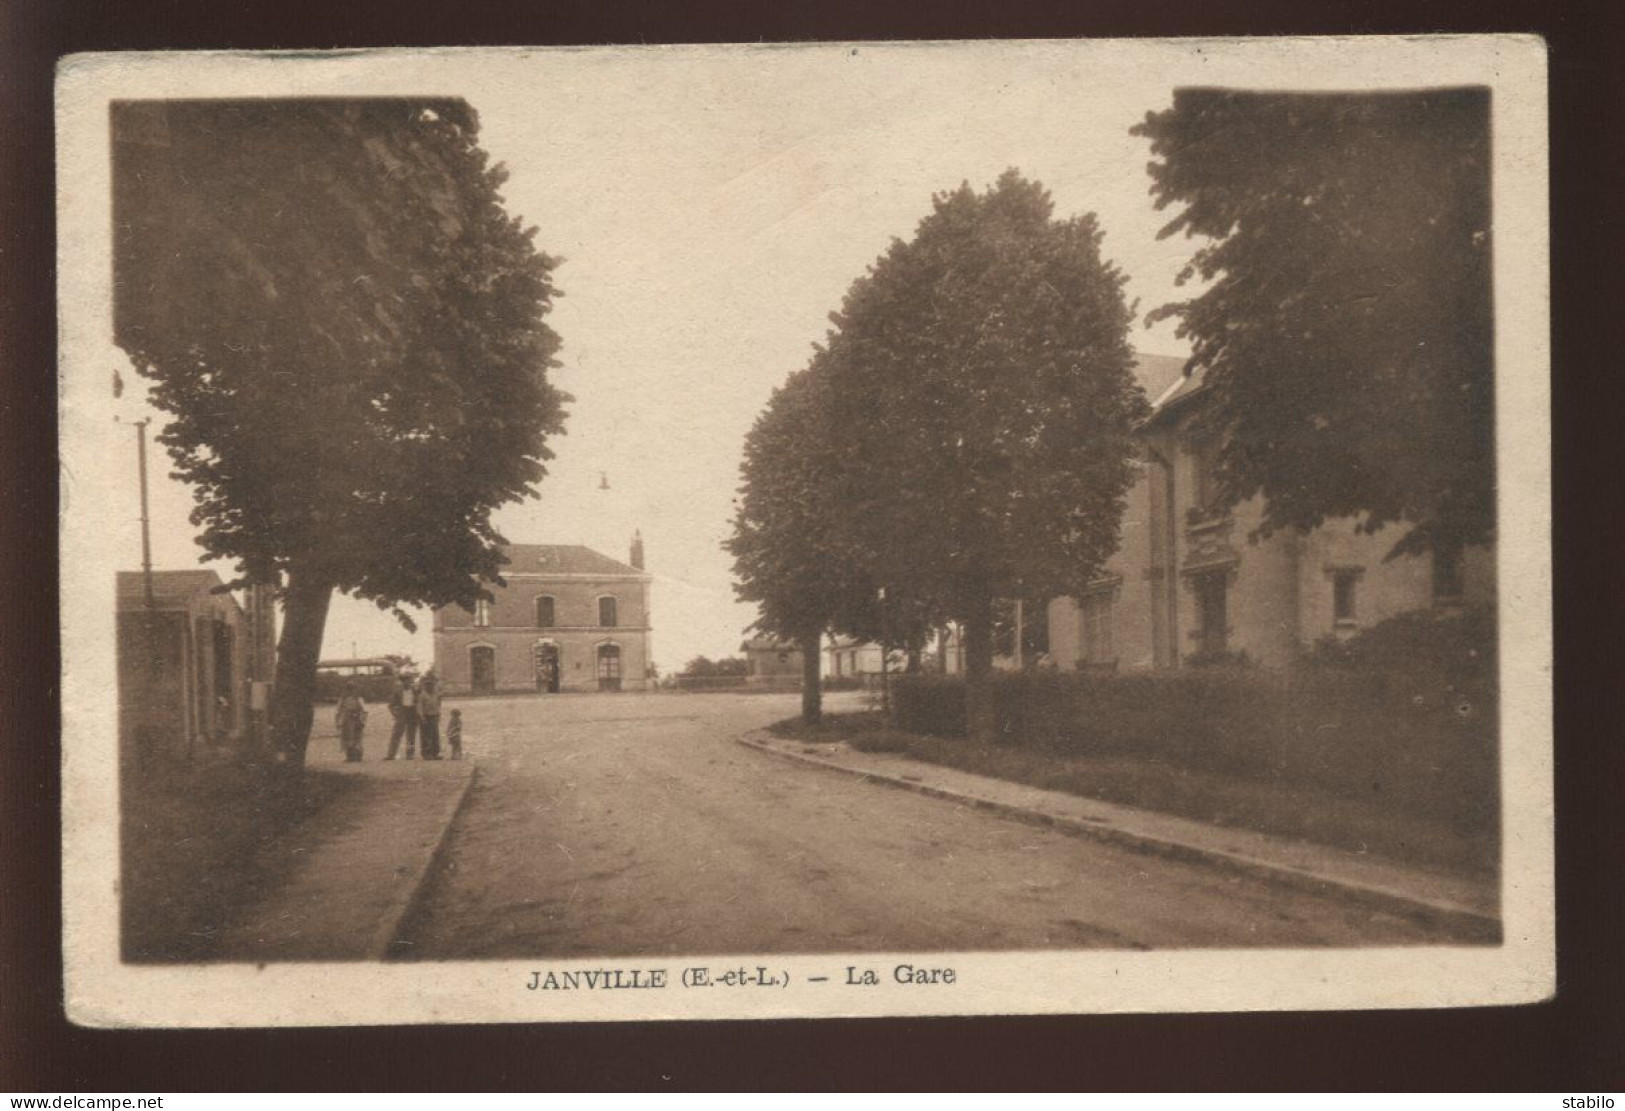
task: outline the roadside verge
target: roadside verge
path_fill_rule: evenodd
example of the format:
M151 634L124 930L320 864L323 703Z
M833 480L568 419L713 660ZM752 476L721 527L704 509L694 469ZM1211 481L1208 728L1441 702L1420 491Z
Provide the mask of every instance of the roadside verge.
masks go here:
M1164 857L1208 865L1301 889L1330 894L1444 929L1473 942L1494 942L1500 939L1499 890L1494 882L1410 867L1359 853L1207 823L988 777L885 753L863 753L843 742L823 743L777 737L765 730L756 730L737 738L742 745L776 756L995 813L1003 817Z
M331 766L331 773L355 776L360 781L336 803L306 821L286 850L302 860L283 882L252 905L220 937L212 959L232 961L269 961L384 960L404 923L421 900L434 865L444 848L452 825L477 780L477 765L473 762L377 761Z

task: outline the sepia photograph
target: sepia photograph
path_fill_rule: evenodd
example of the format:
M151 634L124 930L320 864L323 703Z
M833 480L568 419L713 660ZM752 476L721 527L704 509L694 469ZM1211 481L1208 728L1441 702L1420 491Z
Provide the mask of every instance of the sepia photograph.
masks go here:
M1544 55L1533 37L1102 41L75 56L59 68L65 944L70 1018L89 1025L174 1026L1451 1006L1539 1001L1553 988L1550 559Z

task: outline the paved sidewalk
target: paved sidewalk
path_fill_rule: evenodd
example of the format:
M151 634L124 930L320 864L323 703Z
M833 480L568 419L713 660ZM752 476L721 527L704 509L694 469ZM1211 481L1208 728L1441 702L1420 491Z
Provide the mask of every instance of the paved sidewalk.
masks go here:
M384 958L401 924L421 895L432 864L477 775L474 761L382 761L375 756L361 763L333 762L326 758L325 739L313 738L311 768L315 774L341 774L362 780L290 832L278 850L301 857L285 880L238 916L221 935L213 959L231 961L375 960Z
M1495 882L1405 866L1366 854L1233 828L988 777L891 754L860 752L844 742L827 743L780 738L760 729L738 739L748 747L880 783L992 811L1011 818L1170 857L1204 863L1303 888L1328 892L1488 939L1499 935L1499 888Z

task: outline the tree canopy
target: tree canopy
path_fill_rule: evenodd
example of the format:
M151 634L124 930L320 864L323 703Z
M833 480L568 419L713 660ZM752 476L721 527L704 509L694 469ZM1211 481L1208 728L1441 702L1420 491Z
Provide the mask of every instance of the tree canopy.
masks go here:
M787 608L802 602L845 632L902 645L944 619L965 622L972 729L981 729L995 597L1042 599L1086 584L1115 549L1133 453L1132 428L1147 406L1133 373L1122 272L1101 257L1102 232L1093 214L1056 220L1048 192L1011 170L981 194L966 186L938 195L910 241L899 240L854 283L810 367L778 393L748 445L742 523L747 544L768 534L782 538L782 561L740 562L747 598L764 602L764 618L776 622L779 590ZM884 589L884 606L831 606L851 597L876 598ZM828 595L795 589L833 575Z
M796 641L830 627L840 611L850 607L853 595L867 595L861 564L847 548L840 508L834 501L837 456L828 370L821 351L809 367L795 373L777 390L745 439L741 486L733 533L724 546L735 558L736 590L741 600L758 603L759 616L753 627L763 633Z
M965 186L933 198L933 208L909 242L897 241L852 289L835 320L834 391L846 456L864 465L844 471L842 496L883 580L940 601L948 617L965 620L978 596L1037 596L1084 585L1116 547L1119 518L1131 473L1133 422L1146 411L1126 333L1132 316L1123 296L1124 275L1101 255L1102 232L1093 214L1057 220L1047 191L1010 170L984 193Z
M719 678L742 677L748 673L748 663L743 657L725 657L714 660L701 654L689 660L680 674L685 677L696 678Z
M1212 283L1200 296L1161 307L1147 321L1176 316L1208 398L1197 419L1221 444L1216 473L1224 502L1231 505L1259 493L1265 498L1264 530L1313 528L1328 518L1357 517L1369 531L1406 522L1395 553L1485 542L1494 531L1493 363L1490 230L1488 91L1476 88L1383 94L1287 94L1208 89L1178 90L1171 109L1149 115L1132 131L1152 141L1151 190L1159 207L1183 206L1162 232L1205 238L1178 278Z
M278 740L302 758L310 711L299 703L334 589L372 601L411 625L403 606L473 605L486 581L502 581L494 508L534 493L551 455L545 439L562 430L565 397L547 381L560 341L543 320L554 296L553 259L535 249L530 231L504 210L499 190L507 175L478 145L477 115L461 100L264 100L122 103L114 105L116 339L153 386L151 400L171 418L162 435L176 474L193 488L198 541L209 556L234 561L244 580L282 584L285 610L276 705Z
M794 642L803 649L803 717L816 722L821 714L820 679L822 634L833 627L858 625L874 603L874 590L857 553L852 550L833 478L838 465L828 365L821 349L808 367L792 375L774 394L746 438L733 531L723 546L733 556L737 596L759 607L754 630Z

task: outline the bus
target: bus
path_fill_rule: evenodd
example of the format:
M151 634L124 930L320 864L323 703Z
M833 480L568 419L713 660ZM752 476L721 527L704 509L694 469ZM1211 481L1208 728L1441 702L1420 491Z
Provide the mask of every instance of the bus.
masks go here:
M369 702L386 701L397 683L397 665L384 657L363 659L344 659L319 662L317 666L315 697L317 701L336 702L348 682L355 682L358 695Z

